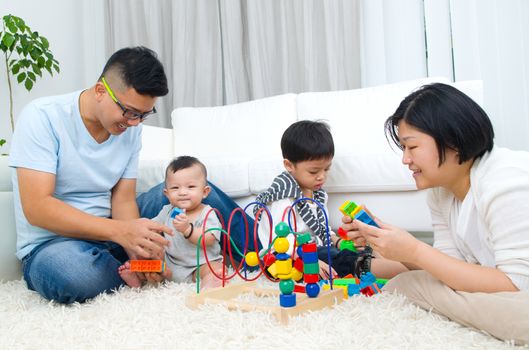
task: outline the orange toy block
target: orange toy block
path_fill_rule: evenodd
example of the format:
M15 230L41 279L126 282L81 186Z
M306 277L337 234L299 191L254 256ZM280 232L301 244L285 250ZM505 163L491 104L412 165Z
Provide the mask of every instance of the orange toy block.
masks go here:
M134 272L163 272L165 269L165 262L161 260L130 260L130 270Z

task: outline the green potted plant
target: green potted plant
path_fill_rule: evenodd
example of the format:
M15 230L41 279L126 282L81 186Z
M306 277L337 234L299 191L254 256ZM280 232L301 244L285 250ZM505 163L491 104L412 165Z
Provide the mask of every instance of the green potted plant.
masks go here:
M48 40L37 32L32 31L22 18L11 15L6 15L2 17L2 27L0 33L0 50L4 55L5 67L6 71L9 96L9 107L11 130L13 132L15 126L13 112L13 92L12 79L23 86L27 91L31 91L38 77L42 77L43 72L47 71L52 77L55 72L60 73L59 63L54 57L49 48L49 44ZM0 148L4 145L6 140L0 138Z

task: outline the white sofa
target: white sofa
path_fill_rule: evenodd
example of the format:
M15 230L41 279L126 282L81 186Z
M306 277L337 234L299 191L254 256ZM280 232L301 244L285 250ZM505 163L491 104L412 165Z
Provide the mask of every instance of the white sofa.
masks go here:
M402 227L413 232L431 230L430 218L426 205L424 191L417 191L408 169L401 164L401 153L396 147L391 148L385 137L383 125L386 118L393 113L401 100L418 86L435 81L449 83L445 78L429 78L369 88L329 92L310 92L298 94L286 94L258 100L226 106L202 108L176 108L172 114L173 129L144 126L137 192L144 192L163 180L165 166L173 157L181 155L193 155L202 160L208 168L209 179L243 206L252 201L256 194L268 188L273 178L283 170L280 143L281 134L294 121L306 119L323 119L330 124L337 152L325 188L329 194L329 215L332 227L338 227L341 217L338 208L344 200L350 200L367 205L372 212L383 220ZM15 256L15 231L13 213L11 178L6 157L0 157L0 194L2 233L0 237L0 280L20 279L20 265ZM453 84L482 105L482 81L467 81Z

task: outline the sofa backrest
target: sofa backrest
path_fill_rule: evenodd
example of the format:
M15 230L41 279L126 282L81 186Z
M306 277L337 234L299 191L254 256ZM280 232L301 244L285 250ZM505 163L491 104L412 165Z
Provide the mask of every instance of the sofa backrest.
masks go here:
M332 169L325 187L328 192L363 192L406 191L415 190L415 184L406 167L401 164L401 152L387 142L384 131L384 122L396 109L403 98L418 87L434 82L450 83L447 78L425 78L375 87L340 91L288 94L236 104L216 107L194 108L177 108L172 112L174 156L189 154L200 158L208 168L211 180L233 197L256 194L266 189L274 178L283 168L280 147L280 139L285 129L295 121L307 119L313 120L320 119L329 122L336 147L336 154ZM471 81L452 84L481 104L483 99L481 81Z
M297 105L297 94L286 94L237 104L214 107L192 108L176 108L171 115L174 134L174 155L193 155L199 158L222 157L228 155L235 157L252 157L269 154L280 154L277 141L288 126L296 121Z

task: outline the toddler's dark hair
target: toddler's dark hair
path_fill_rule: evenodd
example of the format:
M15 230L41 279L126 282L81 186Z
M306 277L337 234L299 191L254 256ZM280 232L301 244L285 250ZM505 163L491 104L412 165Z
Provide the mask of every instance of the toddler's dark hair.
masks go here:
M281 146L283 158L295 163L302 161L325 159L330 159L334 157L335 152L333 139L328 124L321 121L302 120L294 123L287 128L283 134L281 141Z

